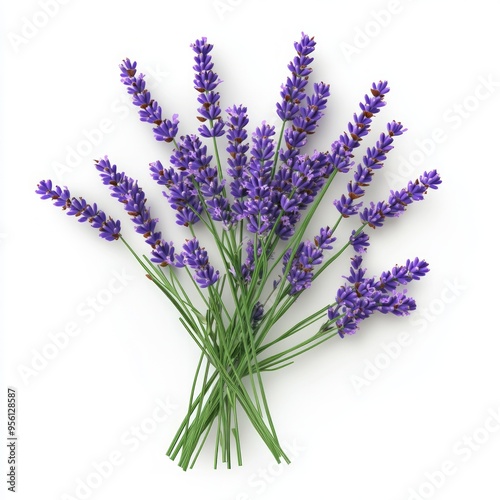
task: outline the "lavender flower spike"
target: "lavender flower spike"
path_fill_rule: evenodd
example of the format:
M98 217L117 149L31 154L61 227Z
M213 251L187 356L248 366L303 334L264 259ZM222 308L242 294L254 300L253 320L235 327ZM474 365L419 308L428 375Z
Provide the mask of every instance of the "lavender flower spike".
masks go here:
M359 328L360 323L377 311L386 314L390 313L397 316L406 315L416 308L415 300L406 295L406 290L402 293L395 290L399 285L408 283L414 279L418 280L429 271L428 265L425 261L421 261L417 258L412 261L408 260L404 266L395 266L391 271L383 272L379 279L365 277L366 269L361 268L362 257L358 255L352 259L350 274L347 278L347 283L338 289L336 297L336 307L331 307L328 311L329 320L335 323L340 337L343 338L345 334L354 334Z
M207 148L196 135L181 136L177 149L171 156L171 163L177 166L178 170L187 172L191 176L183 182L190 182L193 186L193 194L198 198L198 188L200 196L205 200L206 207L212 219L216 221L222 221L226 228L231 227L233 215L230 204L224 194L224 190L225 180L219 181L217 169L211 166L212 156L207 154Z
M393 137L398 136L406 131L401 124L394 121L387 124L387 133L382 133L375 146L371 148L367 148L366 154L363 158L363 163L358 164L356 172L354 175L354 184L352 181L348 183L347 188L348 195L342 195L340 199L333 202L335 206L344 218L357 214L363 203L354 203L365 194L365 189L371 182L373 178L374 170L380 169L386 159L387 155L393 148Z
M150 169L153 179L159 184L167 187L168 191L163 193L172 207L176 212L176 223L187 227L194 224L200 220L199 215L203 212L203 207L199 199L198 195L187 168L187 162L182 153L182 142L180 148L171 157L171 162L178 166L177 170L170 166L167 170L159 160L150 164Z
M113 241L119 239L120 235L121 225L119 220L114 221L111 217L107 218L106 214L94 204L90 205L82 198L71 197L69 190L66 187L62 188L58 186L53 187L51 180L41 180L37 187L36 193L40 195L42 199L50 199L54 201L54 205L60 207L65 210L67 215L77 217L79 222L84 222L88 221L92 226L100 231L100 236L108 241Z
M120 66L122 83L127 86L128 91L133 97L133 104L140 108L139 114L141 120L156 125L153 130L156 140L160 141L171 142L175 139L178 131L178 115L174 114L171 120L166 119L162 119L162 108L156 101L152 99L150 92L146 89L146 82L143 74L136 75L137 62L132 62L127 57Z
M280 207L271 201L271 175L275 145L272 138L275 134L274 126L271 126L263 122L261 126L257 128L252 138L253 146L251 151L252 156L248 166L248 170L242 181L242 184L247 193L246 197L240 218L247 218L247 230L253 233L262 234L269 230L276 219L280 211Z
M221 118L221 109L219 105L220 94L215 90L221 81L213 70L214 65L210 53L213 49L213 45L207 43L207 39L204 37L191 45L195 53L195 64L193 68L196 72L194 82L195 88L200 94L197 99L201 106L197 109L199 113L198 120L202 122L209 121L210 128L203 124L198 129L202 137L219 137L224 135L224 123Z
M230 184L231 192L236 201L233 207L237 214L241 215L243 211L243 198L247 195L247 191L243 184L243 178L247 170L248 159L247 154L249 148L248 135L246 128L249 122L247 112L247 108L242 106L234 106L225 110L228 116L226 137L228 141L228 146L226 150L229 154L227 161L228 165L227 172L233 179Z
M292 74L287 79L286 84L282 86L280 94L282 101L276 104L278 116L284 121L292 120L299 112L301 102L306 96L305 91L308 81L309 76L313 70L309 66L314 59L309 56L314 50L316 44L314 37L310 37L302 33L301 41L293 43L298 55L289 63L288 68Z
M280 149L280 160L284 163L288 163L288 166L293 165L294 161L290 162L290 160L294 160L299 154L301 149L307 144L307 137L315 132L320 120L324 115L323 110L326 109L327 99L330 96L329 85L322 83L314 84L314 94L306 99L307 105L300 107L297 114L292 121L292 126L286 129L284 134L286 149Z
M423 200L428 188L435 189L442 182L440 177L436 170L423 173L420 178L409 182L407 186L399 191L391 191L388 201L378 202L377 204L371 203L370 208L366 208L359 214L361 221L373 228L381 227L387 217L398 217L405 211L407 206L415 201L419 201Z
M173 243L164 241L161 233L156 227L158 220L151 217L150 210L146 205L146 198L142 188L139 187L138 183L124 174L117 171L116 165L111 165L108 158L104 158L96 162L96 169L101 172L100 176L104 184L109 186L112 192L112 196L117 198L124 206L124 208L131 217L132 222L134 223L136 232L142 235L146 241L152 248L152 262L156 263L163 267L174 263L175 257Z
M289 282L291 286L289 294L293 295L310 287L312 282L314 267L322 263L324 251L332 249L331 244L336 240L330 227L321 228L319 235L315 237L313 241L309 241L301 242L298 247L294 258L286 278ZM291 253L291 248L285 254L283 261L283 273L285 271L289 261Z
M368 134L370 130L370 125L372 121L372 117L380 111L386 104L384 100L385 96L390 90L386 81L372 84L371 92L372 96L365 95L364 102L360 102L361 113L354 114L353 121L348 124L348 133L346 132L336 141L332 145L332 153L331 151L332 162L338 171L346 173L353 164L352 157L352 151L359 146L362 138Z
M216 283L219 278L219 271L215 271L213 267L209 263L207 251L203 248L201 248L197 239L193 238L192 240L187 240L183 247L183 251L179 257L178 262L188 266L195 270L195 280L200 286L200 288L206 288Z

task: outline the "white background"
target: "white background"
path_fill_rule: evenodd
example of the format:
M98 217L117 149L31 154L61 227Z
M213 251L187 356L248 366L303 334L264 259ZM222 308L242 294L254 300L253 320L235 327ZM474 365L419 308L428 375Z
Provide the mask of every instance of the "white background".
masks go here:
M262 0L99 2L95 0L2 2L2 142L0 247L2 254L2 436L7 385L18 390L18 499L204 498L211 500L310 498L370 499L375 500L500 498L500 421L499 364L497 232L497 145L500 84L498 21L494 0L463 2L421 0L334 2L266 2ZM204 35L213 43L223 108L238 102L248 106L253 127L263 119L271 120L295 41L303 30L317 38L314 79L332 83L329 110L311 146L324 149L341 133L373 81L388 79L392 90L366 144L373 144L387 120L397 119L409 127L369 192L377 200L426 169L438 168L443 178L442 188L373 235L365 263L374 274L417 255L430 261L432 272L423 281L410 285L420 309L410 318L371 318L356 336L331 341L284 370L266 376L267 393L279 433L293 460L290 466L277 466L250 427L242 424L244 467L212 470L212 438L193 470L185 473L164 454L183 415L197 359L197 350L178 323L175 311L145 277L121 244L102 241L93 229L76 223L33 193L39 180L50 177L123 219L124 232L141 251L147 250L101 184L91 161L106 154L132 177L139 178L167 237L181 243L184 234L150 176L147 165L158 158L168 164L169 147L155 141L148 125L140 122L119 79L118 65L125 56L137 60L165 114L180 113L182 134L195 131L196 93L192 88L192 54L189 44ZM301 318L307 307L333 296L348 265L348 256L291 312L290 323ZM330 202L345 189L345 175L333 190L314 227L337 219ZM54 352L54 338L73 324L79 332ZM70 148L86 153L62 174ZM113 296L105 291L112 283L117 273L125 283ZM109 300L99 312L89 313L92 298ZM142 425L142 442L130 437ZM101 464L118 457L112 471ZM6 458L2 452L0 470L6 470ZM95 142L86 150L86 133Z

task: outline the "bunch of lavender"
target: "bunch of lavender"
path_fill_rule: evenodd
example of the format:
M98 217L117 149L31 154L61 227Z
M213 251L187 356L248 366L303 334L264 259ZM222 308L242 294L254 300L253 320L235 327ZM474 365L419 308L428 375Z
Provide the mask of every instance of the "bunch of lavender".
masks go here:
M326 151L305 152L309 136L315 132L324 113L330 93L329 84L310 83L315 39L304 34L294 45L297 54L288 65L289 73L276 106L280 124L277 130L265 121L249 135L247 107L236 104L221 112L218 78L211 55L213 47L204 37L191 44L195 55L194 87L197 93L199 127L196 134L179 135L178 114L165 119L162 107L153 99L135 62L125 59L120 66L121 79L139 110L140 120L152 124L154 137L171 148L170 166L157 161L150 164L151 175L164 189L163 194L175 212L177 224L186 227L190 237L180 246L164 239L141 186L104 157L94 163L102 181L121 204L150 249L150 255L140 257L123 238L120 221L107 215L95 205L46 180L40 181L36 192L82 222L89 222L105 240L124 242L151 281L164 293L180 313L180 322L201 350L186 414L167 452L184 470L193 466L211 430L215 429L214 467L220 458L230 468L235 449L239 466L242 462L238 415L244 412L277 461L289 462L274 427L261 373L288 366L296 357L334 337L355 334L363 320L375 313L408 315L417 305L401 286L425 276L429 269L427 262L414 257L373 278L362 265L362 255L369 247L369 230L382 227L387 218L400 216L411 203L423 200L427 193L442 183L436 170L424 173L398 191L391 191L387 200L365 204L361 201L377 170L381 169L396 137L406 132L400 122L390 121L373 146L367 148L359 164L354 159L354 151L370 131L372 121L384 106L390 89L386 82L373 83L348 128ZM352 251L351 265L344 282L318 310L278 336L275 325L313 283L315 279L346 251ZM305 232L336 175L352 173L344 194L332 203L339 214L328 225L317 228L314 239L305 239ZM195 230L200 224L206 228L220 254L221 268L216 270L200 238L208 233ZM339 244L334 232L349 219L354 222L349 239ZM186 271L193 290L181 285L179 272ZM200 297L204 310L194 303L192 291ZM225 147L228 156L223 162L220 148Z

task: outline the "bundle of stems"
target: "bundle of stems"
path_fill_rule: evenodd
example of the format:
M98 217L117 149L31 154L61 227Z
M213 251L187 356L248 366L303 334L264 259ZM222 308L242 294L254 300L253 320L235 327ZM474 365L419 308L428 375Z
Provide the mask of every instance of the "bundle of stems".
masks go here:
M273 340L266 342L275 324L285 315L302 293L290 294L291 285L281 278L261 305L269 307L256 326L253 313L260 303L265 284L269 283L285 253L291 248L294 255L310 220L328 188L328 182L284 251L276 258L265 257L274 254L280 239L272 233L260 240L261 254L257 259L251 281L245 284L240 275L230 270L241 268L241 249L243 245L241 227L226 230L220 235L215 227L205 220L218 247L225 250L221 253L226 271L224 278L211 287L207 298L194 282L194 286L206 307L205 315L201 316L171 267L166 274L163 267L155 266L145 254L140 258L121 236L124 242L147 273L148 277L158 286L180 312L180 321L201 351L189 400L187 413L166 454L174 459L180 454L179 465L183 468L193 467L212 427L216 424L216 442L214 464L216 468L219 455L229 468L231 467L231 443L234 439L238 465L243 465L238 425L237 407L241 407L277 461L289 461L279 442L265 393L261 372L277 370L292 363L295 357L337 335L338 329L337 322L344 314L339 314L325 321L326 312L337 304L329 304L316 311ZM266 356L266 351L307 328L320 323L314 334L281 352ZM318 269L312 279L316 278L352 244L348 242ZM230 312L223 297L226 285L236 306ZM288 274L292 260L290 258L283 274ZM362 224L355 233L360 233L366 224ZM334 227L343 220L340 215ZM244 382L249 379L250 391ZM196 395L196 387L201 386Z

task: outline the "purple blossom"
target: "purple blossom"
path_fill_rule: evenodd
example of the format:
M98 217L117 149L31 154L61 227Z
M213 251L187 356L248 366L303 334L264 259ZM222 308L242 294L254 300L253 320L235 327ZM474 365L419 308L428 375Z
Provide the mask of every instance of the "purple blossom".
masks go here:
M168 243L162 240L160 240L153 249L151 253L151 261L157 264L162 267L164 267L172 264L177 265L177 258L175 254L175 249L172 242Z
M416 257L413 261L407 260L405 266L396 266L392 268L392 270L382 273L379 279L374 286L379 290L394 290L399 284L406 284L413 280L418 280L429 272L429 267L427 262Z
M300 212L313 202L317 194L333 171L333 167L329 161L329 154L316 152L312 155L299 155L293 159L289 159L278 171L272 182L272 203L281 207L284 211L276 227L275 232L281 239L289 239L294 233L296 225L300 219Z
M38 183L36 193L40 195L42 199L51 199L54 205L60 207L65 211L67 215L77 217L79 222L89 222L92 226L100 231L99 236L109 241L117 240L120 237L121 225L119 220L114 221L111 217L107 218L106 214L98 208L96 204L89 205L84 198L72 197L67 187L62 188L58 186L53 187L52 180L43 180Z
M360 103L361 113L354 115L354 122L348 124L349 136L345 132L332 146L332 151L328 154L315 152L312 156L300 155L299 151L307 135L300 136L300 130L290 136L292 142L287 140L287 151L281 152L280 158L283 162L272 181L270 198L273 205L282 207L283 212L274 232L282 239L287 239L294 234L296 224L300 219L300 212L313 202L316 196L335 169L346 173L353 163L352 158L352 150L357 147L364 136L368 134L372 118L385 105L384 96L389 90L387 82L380 82L372 85L371 93L372 97L365 96L365 102ZM375 148L368 149L363 164L359 166L355 176L355 180L348 185L349 196L343 195L337 203L338 209L347 216L356 213L362 205L353 201L364 194L363 186L371 180L372 170L380 167L379 163L385 159L384 153L391 149L392 137L405 131L399 123L393 122L387 125L387 134L383 134ZM326 96L329 88L321 84L316 87L317 95L310 100L312 110L314 110L313 102L319 103L321 110L326 104ZM272 226L281 212L275 211L267 219L265 230ZM325 94L320 97L320 91Z
M150 164L150 169L152 177L159 184L167 187L168 191L164 191L163 194L167 199L170 205L176 212L176 221L178 225L189 226L194 224L200 220L199 216L203 211L203 207L201 203L189 172L183 164L184 159L180 148L171 156L171 162L175 164L177 168L170 167L166 170L159 160Z
M181 264L186 265L195 270L195 280L200 286L200 288L206 288L216 283L219 278L219 271L215 271L212 265L210 265L207 251L203 248L201 248L197 239L195 238L187 240L183 246L183 250L180 255L178 261Z
M286 277L291 286L288 294L293 295L310 287L312 283L313 273L314 267L322 263L324 251L332 249L331 244L336 240L330 227L320 229L320 234L311 241L301 242L296 251ZM284 254L283 265L283 273L285 273L291 256L292 249L291 248Z
M161 232L156 227L158 219L152 218L149 207L146 204L147 199L143 190L139 186L137 182L127 176L122 172L118 172L116 165L111 165L108 157L104 157L103 159L96 161L96 168L100 173L103 184L109 186L112 192L112 196L118 199L123 205L125 210L128 214L135 225L135 230L144 237L146 242L152 247L152 261L162 266L166 266L174 263L174 250L173 243L168 243L163 240Z
M264 314L264 305L259 302L257 302L254 306L252 311L251 318L252 325L255 329L256 328L262 319Z
M229 155L227 160L228 164L227 172L233 179L230 185L231 193L238 202L238 207L241 207L241 200L245 197L247 193L246 189L243 185L243 178L246 173L248 161L247 152L250 146L247 141L248 137L246 127L249 122L247 114L247 108L242 106L234 106L226 110L228 117L226 125L227 130L226 135L228 142L228 146L226 149ZM238 215L241 216L241 209Z
M320 229L320 234L314 238L314 245L322 250L330 250L333 248L331 244L337 239L333 235L333 231L329 226Z
M305 89L308 82L308 78L312 71L309 65L313 62L313 58L308 56L314 51L316 43L314 39L302 33L301 40L293 44L298 55L289 63L288 68L292 74L287 78L286 82L282 87L280 94L282 101L277 103L277 113L280 118L285 121L291 120L299 113L300 105L305 97Z
M407 206L415 201L421 201L429 188L436 189L441 182L440 177L436 170L429 172L425 172L417 179L408 183L407 187L399 191L392 191L387 201L370 204L370 208L366 207L359 215L362 222L373 228L381 227L387 217L397 217L405 211Z
M424 185L427 188L435 189L439 188L437 186L442 183L442 181L437 171L438 170L433 170L429 172L424 172L420 177L420 183Z
M361 321L367 318L377 311L386 314L390 313L397 316L406 315L416 308L416 304L413 298L406 296L406 289L402 293L395 290L399 285L406 284L423 276L429 271L427 263L416 258L412 261L408 260L404 266L395 266L391 271L383 272L379 279L365 277L366 269L361 267L362 261L361 255L357 255L351 261L350 274L346 278L347 282L337 290L335 307L331 307L328 311L328 318L337 328L341 339L346 334L354 334L359 328Z
M353 229L350 239L350 243L353 247L356 253L361 253L366 252L367 247L370 245L368 235L362 231L358 233Z
M326 109L327 98L330 94L328 85L322 82L314 84L314 92L311 97L306 98L307 105L300 107L297 114L292 121L292 126L286 129L284 134L286 149L280 149L280 160L284 163L290 164L290 160L299 155L300 151L307 143L307 136L313 134L318 126L318 122L324 116L323 110Z
M360 141L369 133L372 117L380 111L382 107L386 105L384 97L390 90L386 81L372 84L371 93L372 97L365 95L364 102L360 102L361 113L353 114L353 122L348 123L348 132L344 132L337 141L332 144L331 151L331 162L338 171L346 173L354 163L352 159L353 156L352 151L360 145Z
M355 202L365 194L365 189L371 182L373 178L373 171L382 167L388 153L392 149L393 137L400 135L406 130L401 124L393 121L387 124L387 133L382 133L374 148L368 147L362 163L358 164L357 169L354 175L354 182L350 181L347 186L347 196L343 194L340 199L333 202L335 206L342 216L346 218L356 214L362 206L361 202Z
M246 250L247 257L241 268L241 274L243 278L244 282L249 283L251 282L255 268L255 258L259 259L262 254L262 250L261 241L257 239L257 249L255 249L255 244L253 239L248 239L247 243Z
M162 118L162 108L156 101L152 99L150 92L147 90L145 78L143 74L136 75L137 71L137 62L131 62L127 57L120 66L122 83L127 86L128 91L133 97L133 104L140 108L139 113L141 120L155 125L153 132L157 141L173 142L178 132L178 115L174 114L171 120Z
M248 168L244 174L241 183L247 194L245 200L239 204L235 203L235 209L238 218L246 218L248 230L253 233L262 234L270 230L280 211L278 206L271 201L271 176L275 144L272 138L275 134L275 128L263 122L256 130L252 137L253 146L251 150L252 156L248 164Z
M178 170L185 172L189 175L189 179L183 179L192 185L191 194L198 198L198 202L192 200L196 208L201 202L200 197L202 197L205 203L212 220L218 221L222 221L227 228L232 224L233 215L230 203L224 195L224 181L219 181L217 169L211 166L212 156L207 154L207 148L196 135L181 136L178 146L178 150L171 156L171 163L177 166ZM171 187L170 191L175 193L178 185L174 183Z
M198 120L202 122L209 121L210 128L203 124L198 129L201 135L206 138L224 136L224 123L221 117L221 110L219 104L220 95L215 90L221 81L213 70L214 65L210 53L213 49L213 45L207 43L207 39L204 37L196 41L191 46L196 55L193 68L196 72L194 81L195 89L199 92L198 101L200 105L198 109Z

